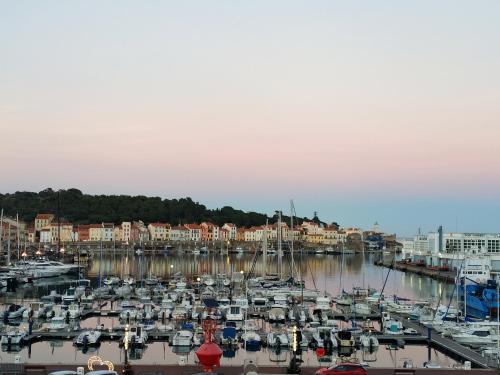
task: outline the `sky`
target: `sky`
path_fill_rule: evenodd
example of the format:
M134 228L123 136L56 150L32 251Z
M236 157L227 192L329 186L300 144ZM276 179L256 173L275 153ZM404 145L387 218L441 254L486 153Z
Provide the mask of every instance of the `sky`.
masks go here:
M311 216L315 210L323 221L370 228L376 220L383 230L403 236L444 226L447 231L500 232L500 25L500 1L384 1L236 1L0 1L0 148L2 156L0 171L0 193L76 187L87 193L146 195L174 198L188 196L212 208L230 205L237 208L271 213L276 209L287 211L290 198L294 200L298 216Z

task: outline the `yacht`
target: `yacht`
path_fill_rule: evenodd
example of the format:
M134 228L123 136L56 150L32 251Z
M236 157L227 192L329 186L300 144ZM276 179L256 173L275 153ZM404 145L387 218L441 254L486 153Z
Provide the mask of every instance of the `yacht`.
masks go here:
M61 262L57 261L39 260L32 260L28 261L21 261L9 269L12 271L17 272L21 272L32 278L45 278L59 276L73 272L77 272L79 268L79 265L69 264L65 264Z
M318 296L316 299L316 304L315 309L326 310L331 310L332 298L326 295L324 296Z
M120 278L116 276L109 276L105 278L104 279L103 283L108 286L115 285L119 284L120 280Z
M142 347L146 345L148 339L148 335L146 331L139 326L132 326L131 328L130 326L130 330L128 333L128 345L131 347ZM122 339L122 343L123 343L125 339L125 335Z
M78 304L74 303L71 303L68 307L69 318L72 319L76 319L80 317L81 313L81 309Z
M172 340L172 345L175 346L184 346L191 347L193 343L193 332L189 330L179 330L174 336Z
M268 316L269 322L274 323L285 323L286 316L284 308L280 305L273 305L268 314Z
M48 329L50 332L54 332L61 331L67 329L69 325L66 322L64 317L60 315L56 316L54 316L50 321L49 326L48 324Z
M497 338L489 327L481 327L483 328L468 329L462 332L453 334L452 335L453 340L461 344L471 346L477 347L482 346L488 346L493 344Z
M1 340L1 345L20 345L25 342L28 338L28 334L27 332L22 330L16 329L17 330L10 331L5 334L2 335Z
M352 309L354 314L361 315L370 315L371 313L371 309L367 304L361 303L357 303L353 305Z
M79 346L92 346L99 345L100 343L101 331L99 330L87 330L82 332L77 336L77 337L74 342L74 345Z
M53 305L52 303L38 302L31 302L26 310L24 310L23 315L23 319L27 319L31 316L34 320L35 319L45 318L47 315L52 309Z
M26 309L26 307L20 305L12 304L8 306L8 307L4 312L4 319L11 320L15 320L24 318L23 317L24 312Z
M69 304L75 301L76 299L76 294L75 296L76 290L76 288L74 287L69 287L62 296L62 302L66 304Z
M256 351L260 350L262 344L260 335L254 331L247 331L241 336L244 344L245 349L251 351Z
M339 347L354 347L355 345L355 341L351 331L347 330L338 331L335 335Z
M243 310L241 306L237 305L230 305L228 310L226 314L226 320L229 321L243 321L244 319Z
M379 346L379 342L376 336L374 336L370 334L361 334L359 337L360 344L362 348L375 348Z
M285 333L270 332L267 336L267 342L268 346L273 347L288 347L289 345L289 339L287 334Z
M404 330L403 326L401 322L393 319L389 319L388 321L384 322L384 333L390 335L402 335L404 334Z

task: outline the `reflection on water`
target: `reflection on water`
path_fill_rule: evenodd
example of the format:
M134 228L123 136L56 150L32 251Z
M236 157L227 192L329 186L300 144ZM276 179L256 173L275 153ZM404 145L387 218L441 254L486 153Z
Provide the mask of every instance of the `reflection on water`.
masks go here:
M242 270L248 272L252 268L253 256L249 254L233 255L221 255L217 254L201 255L184 254L178 255L141 257L130 254L113 255L108 253L100 262L98 257L89 265L86 276L96 285L99 272L101 276L130 274L139 279L141 274L146 277L151 274L167 279L171 274L181 272L187 276L208 273L225 273L229 275ZM308 288L316 288L336 295L341 289L348 290L355 286L372 287L380 290L388 274L388 269L373 265L378 256L373 254L361 254L345 255L343 266L340 255L324 255L304 255L301 261L296 258L296 264ZM117 342L103 342L99 348L84 353L73 346L71 341L36 342L29 347L20 348L20 352L1 353L1 361L6 362L13 362L16 355L21 355L21 362L42 363L85 363L89 356L97 354L106 359L115 362L123 362L123 351L119 349ZM444 298L448 298L454 287L428 278L392 270L389 274L385 289L387 295L395 294L405 298L421 300L433 298L437 300L443 289ZM371 366L384 367L400 366L405 358L411 358L416 366L421 366L428 358L428 349L423 346L411 346L395 351L388 350L382 344L378 351L372 354L360 351L354 354L360 359L369 362ZM196 358L193 351L186 353L174 353L167 343L158 342L149 344L143 352L129 353L132 363L151 364L177 364L181 356L185 356L186 363L195 364ZM15 302L25 302L50 293L54 289L61 293L67 288L71 279L62 277L55 279L40 280L31 285L20 286L15 293L6 293L0 297L2 303ZM265 350L253 354L240 349L234 352L225 351L221 364L227 366L241 366L245 358L255 358L258 364L263 365L287 366L290 358L287 351L278 354ZM93 328L102 323L106 329L119 325L116 319L105 317L87 319L81 322L81 328ZM455 361L432 349L430 353L431 358L445 366L453 365ZM303 354L304 366L316 366L320 364L314 352L308 351ZM270 267L276 267L277 257L269 257ZM254 271L260 274L261 265L259 260ZM290 262L287 258L284 262L285 269L290 269Z
M220 255L216 254L200 255L184 254L164 256L163 255L140 257L131 252L118 255L106 254L101 262L97 256L87 270L87 277L91 279L95 285L100 271L101 276L131 274L139 280L141 276L147 277L151 275L160 276L164 279L177 272L181 272L187 276L208 273L214 274L219 273L231 274L242 270L248 272L252 269L253 255L249 254L231 255ZM299 273L306 282L307 287L325 290L333 295L338 294L341 288L348 291L354 286L363 286L381 289L388 274L388 269L374 265L374 260L378 259L379 255L373 254L359 254L345 255L343 267L340 255L328 255L304 255L301 262L299 257L294 261ZM443 298L448 298L454 287L427 277L391 270L385 288L385 295L396 294L401 297L413 299L438 299L443 287L445 292ZM14 299L31 299L47 294L54 289L61 293L67 288L71 278L62 278L40 280L31 285L26 284L20 287L15 294L7 294L0 297L1 303ZM276 267L277 257L273 256L268 259L271 269ZM254 273L260 274L262 265L259 259L255 267ZM288 257L284 260L285 269L291 269L291 263Z
M23 347L20 352L10 352L1 354L3 362L13 362L16 355L21 355L21 362L38 363L70 363L81 364L86 363L90 356L97 355L114 363L124 363L124 353L117 342L106 341L96 348L89 348L86 353L72 345L71 341L34 342L30 347ZM424 362L428 360L428 349L424 346L410 346L397 350L388 350L382 344L377 351L370 353L359 350L352 355L374 367L401 367L404 359L411 358L415 366L421 367ZM129 352L129 359L136 364L178 364L183 356L187 364L198 364L197 359L193 349L187 353L183 351L175 353L168 343L157 342L148 344L144 350ZM235 366L240 367L245 358L253 358L260 365L288 366L290 359L291 352L287 350L277 353L269 349L263 349L258 352L248 352L240 348L235 350L226 350L221 361L221 366ZM303 365L315 367L326 365L335 359L335 355L326 362L320 361L313 350L303 351L302 357L304 361ZM456 361L431 348L430 355L431 360L439 363L443 366L449 367L454 365Z

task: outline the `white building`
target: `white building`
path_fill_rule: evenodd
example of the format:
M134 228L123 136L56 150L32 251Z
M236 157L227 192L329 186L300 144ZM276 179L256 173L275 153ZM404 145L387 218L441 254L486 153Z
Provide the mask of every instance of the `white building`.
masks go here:
M446 233L438 231L429 233L426 235L416 235L411 243L404 242L403 252L415 260L424 260L427 264L436 266L446 264L452 268L460 268L464 258L468 258L474 255L482 255L486 257L490 260L493 273L500 273L500 233Z
M228 239L232 240L236 240L237 234L237 228L235 224L231 223L225 223L222 228L228 231L229 233L229 237Z

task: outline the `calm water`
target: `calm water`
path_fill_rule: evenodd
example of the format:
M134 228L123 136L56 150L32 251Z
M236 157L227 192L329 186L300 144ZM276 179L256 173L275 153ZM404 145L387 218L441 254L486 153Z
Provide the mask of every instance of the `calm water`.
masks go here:
M101 263L98 257L88 266L87 276L96 284L100 272L102 277L111 274L119 275L128 273L136 276L152 274L166 278L170 275L180 271L186 275L221 272L229 275L234 272L250 270L253 262L253 256L248 254L236 255L195 255L189 254L148 257L133 256L128 254L104 255ZM374 261L380 255L368 254L357 254L344 256L344 264L341 268L341 257L337 255L305 255L301 263L297 262L307 287L321 289L336 295L341 288L348 290L355 286L369 286L380 290L389 270L373 265ZM0 357L3 362L13 362L16 355L20 355L23 362L40 363L65 363L69 361L77 363L85 363L88 357L97 353L103 358L116 362L123 361L123 352L119 350L117 342L103 342L96 352L83 353L75 348L70 341L39 342L23 348L17 353L1 352ZM452 286L424 277L404 273L392 270L387 280L385 293L416 300L431 299L437 300L442 290L446 299L452 293ZM423 346L411 346L395 351L388 350L382 344L377 352L371 354L359 351L354 355L376 367L401 365L404 359L411 358L416 366L421 366L428 356L428 348ZM188 363L196 363L194 352L180 354L174 353L167 343L150 343L144 351L132 354L132 362L142 363L177 364L182 354ZM66 278L43 280L31 285L22 286L16 292L2 295L1 303L25 302L46 294L55 289L61 292L67 287L70 280ZM287 367L291 354L285 350L281 355L265 350L253 354L240 349L233 353L227 353L220 363L227 366L240 366L245 358L254 357L260 365L270 364ZM118 324L117 320L110 318L91 318L81 322L80 327L94 328L98 322L104 324L107 329ZM431 359L447 366L454 364L454 360L435 350L430 350ZM303 355L304 365L317 366L319 362L314 352L309 351ZM277 258L274 256L269 258L269 267L276 267ZM284 260L284 269L290 269L290 261ZM256 273L261 271L260 261L255 268Z

